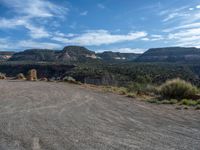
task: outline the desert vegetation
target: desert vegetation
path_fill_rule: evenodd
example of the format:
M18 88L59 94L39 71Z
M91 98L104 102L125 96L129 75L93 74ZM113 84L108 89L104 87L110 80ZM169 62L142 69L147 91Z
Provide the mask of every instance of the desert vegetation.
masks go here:
M169 80L165 83L162 85L161 86L159 90L160 95L164 98L173 99L182 99L187 98L185 99L195 97L197 95L198 91L197 87L196 87L190 83L185 81L178 78L178 79Z
M190 106L195 108L196 109L200 109L200 102L199 89L195 86L190 83L185 81L178 78L174 79L168 80L166 82L160 85L139 83L132 83L124 87L123 87L103 86L103 91L116 93L117 94L124 95L131 98L137 98L143 100L144 100L150 103L161 104L168 104L182 106Z

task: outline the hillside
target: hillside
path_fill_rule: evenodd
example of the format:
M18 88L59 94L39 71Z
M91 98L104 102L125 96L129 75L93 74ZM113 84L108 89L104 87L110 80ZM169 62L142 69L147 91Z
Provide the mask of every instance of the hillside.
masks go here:
M20 52L16 52L9 60L10 61L32 61L55 62L61 62L59 63L66 62L81 62L91 60L111 61L115 61L113 62L120 61L128 61L136 59L139 55L140 54L128 53L110 52L96 53L93 51L86 49L88 48L77 46L67 46L62 49L64 50L60 50L40 49L31 49Z
M136 59L137 62L174 62L189 63L193 63L200 62L200 49L191 47L190 48L180 47L168 47L166 48L156 48L150 49Z
M78 61L85 60L89 58L96 58L95 55L95 53L83 47L73 46L68 46L61 50L57 50L39 49L34 49L26 50L22 52L15 53L9 60L10 61L38 61L55 62L61 62Z
M77 46L67 46L60 50L38 49L31 49L20 52L1 52L0 55L0 60L17 61L26 61L41 62L39 61L46 62L61 62L59 63L66 62L86 62L90 60L95 60L107 62L125 62L129 61L144 62L158 62L177 63L175 62L184 63L195 63L200 62L200 49L191 47L190 48L182 47L175 47L157 48L153 48L148 50L144 53L142 54L130 53L124 53L108 51L100 53L96 53L93 51L86 49L88 48Z

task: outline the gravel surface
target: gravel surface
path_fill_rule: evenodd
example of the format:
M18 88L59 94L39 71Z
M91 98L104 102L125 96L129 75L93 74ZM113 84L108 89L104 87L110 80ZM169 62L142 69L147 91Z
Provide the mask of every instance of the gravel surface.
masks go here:
M16 150L14 149L27 150L31 149L35 150L46 149L67 150L69 149L88 150L98 149L107 150L117 149L121 150L125 149L142 150L200 150L200 112L193 110L177 110L172 106L151 104L109 93L105 93L85 88L81 86L64 83L36 82L16 81L0 81L0 150Z

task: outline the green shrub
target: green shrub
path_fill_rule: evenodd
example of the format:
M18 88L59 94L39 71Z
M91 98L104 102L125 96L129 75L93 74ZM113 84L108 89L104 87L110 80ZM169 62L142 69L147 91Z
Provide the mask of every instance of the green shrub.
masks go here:
M160 102L158 103L163 104L177 104L178 102L178 100L174 99L170 99L172 100L160 100Z
M111 91L115 92L119 94L123 95L127 94L127 89L123 87L111 87Z
M126 95L128 93L126 88L124 87L117 87L109 86L105 86L103 89L103 91L107 92L111 92L116 93L122 95Z
M129 92L133 92L139 94L146 94L147 95L156 93L157 90L155 86L148 84L146 84L134 82L135 83L130 83L127 87L127 91Z
M167 98L177 99L180 100L186 98L190 98L196 95L198 92L197 88L190 83L180 79L172 79L174 80L170 80L163 84L160 88L159 93L160 93L162 97Z
M159 104L160 103L158 99L150 99L146 102L153 103Z
M127 97L134 98L136 97L135 93L127 93Z
M194 108L197 110L200 110L200 105L198 105Z
M174 104L178 103L178 100L174 99L171 99L170 102L170 104Z
M200 100L197 100L197 104L200 105Z
M160 101L160 104L171 104L170 101L171 100L164 100Z
M193 100L183 99L180 104L182 105L193 106L197 105L199 103L197 101Z

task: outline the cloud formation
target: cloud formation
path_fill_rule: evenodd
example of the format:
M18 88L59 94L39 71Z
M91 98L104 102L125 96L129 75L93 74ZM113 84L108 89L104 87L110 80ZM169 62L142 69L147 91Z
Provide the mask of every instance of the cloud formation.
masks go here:
M88 31L82 34L78 35L75 36L71 38L57 37L53 37L52 40L58 41L67 44L74 44L88 46L98 46L103 45L116 43L128 41L133 41L141 38L147 36L147 33L145 32L131 32L127 34L122 35L118 34L111 34L109 31L105 30L91 30L93 31Z
M13 11L20 15L22 15L31 18L39 17L42 18L60 16L67 15L65 14L69 11L68 8L65 8L61 6L59 6L55 4L45 0L10 0L0 0L4 3L3 4L12 9L13 9Z

